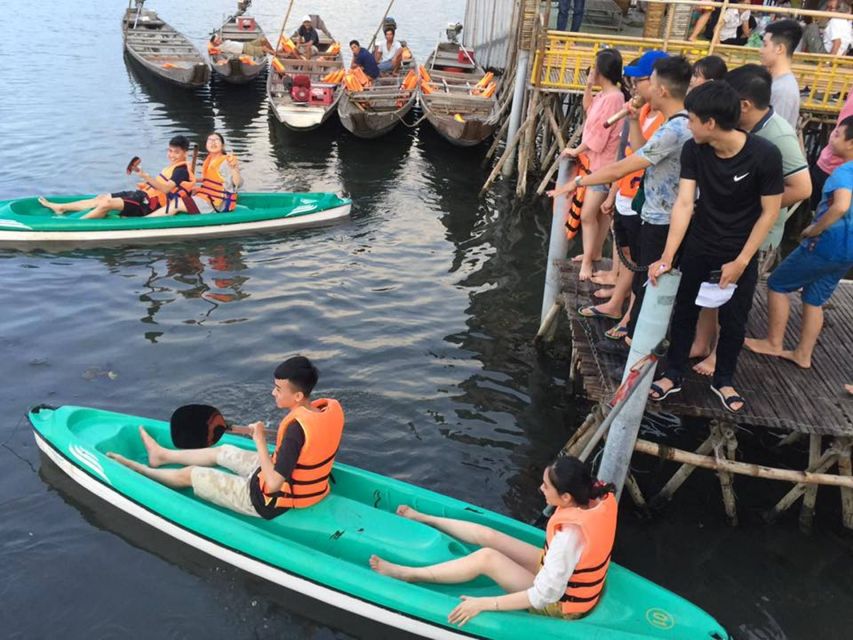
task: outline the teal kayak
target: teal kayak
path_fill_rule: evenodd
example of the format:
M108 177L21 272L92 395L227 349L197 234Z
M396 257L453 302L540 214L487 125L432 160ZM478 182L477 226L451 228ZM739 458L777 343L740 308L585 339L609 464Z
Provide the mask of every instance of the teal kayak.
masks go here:
M460 585L406 583L372 572L367 561L376 552L393 562L422 565L449 560L469 553L475 549L429 526L395 515L396 506L407 503L424 512L479 522L541 547L545 532L521 522L403 482L336 462L332 492L316 506L290 511L271 521L241 515L195 498L190 490L178 491L155 482L106 457L109 450L145 463L145 452L137 431L140 424L162 445L171 446L169 423L90 408L67 406L55 408L41 406L28 413L38 447L81 487L151 526L214 557L284 587L383 625L428 638L450 638L600 640L676 639L725 640L730 636L710 615L680 597L612 562L601 602L588 616L572 622L523 612L483 612L461 628L448 625L447 616L463 594L475 596L498 595L502 590L485 577ZM252 450L251 439L226 434L220 442Z
M36 197L0 201L0 247L20 246L47 247L60 244L98 246L128 243L144 243L265 233L331 224L350 217L351 201L331 193L240 193L237 208L230 212L191 215L182 213L171 216L155 217L120 217L117 212L111 212L103 219L81 219L85 212L56 215L38 203ZM61 203L92 198L92 194L75 196L47 197L51 201Z

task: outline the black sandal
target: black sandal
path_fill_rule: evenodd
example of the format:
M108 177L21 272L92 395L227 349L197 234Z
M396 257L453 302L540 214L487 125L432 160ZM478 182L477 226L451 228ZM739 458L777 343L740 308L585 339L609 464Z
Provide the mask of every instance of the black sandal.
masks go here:
M682 391L681 384L675 380L671 379L664 375L656 379L656 381L651 384L649 399L655 402L659 402L662 401L671 395L673 395ZM659 385L656 382L665 379L669 379L674 385L669 389L665 390Z
M713 385L709 387L720 400L724 408L731 413L736 414L740 413L746 408L746 400L741 396L736 394L728 397L724 396L721 390ZM734 409L731 405L739 402L742 406L738 409Z

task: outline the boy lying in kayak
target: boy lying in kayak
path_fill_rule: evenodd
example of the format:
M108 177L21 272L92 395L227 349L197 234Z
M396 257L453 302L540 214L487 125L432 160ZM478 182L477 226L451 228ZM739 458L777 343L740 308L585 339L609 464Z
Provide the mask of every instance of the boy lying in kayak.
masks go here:
M104 218L110 211L118 211L121 217L139 217L146 216L161 209L167 210L185 199L190 199L190 193L195 182L186 157L190 142L183 134L172 138L169 142L167 153L169 164L156 178L145 173L139 163L132 163L131 169L142 177L146 182L138 184L138 189L98 195L94 198L66 203L52 203L43 197L39 197L39 203L59 215L91 209L82 219Z
M497 583L507 594L496 597L462 597L462 601L448 616L449 622L461 626L482 611L518 610L529 609L531 613L568 619L581 617L593 609L602 594L615 536L617 508L613 485L596 481L584 463L573 457L561 457L545 470L540 488L548 504L557 508L547 523L545 550L485 526L465 521L422 514L403 504L396 510L400 516L432 526L466 543L482 547L468 556L431 566L413 567L394 564L373 555L368 562L378 573L409 582L428 582L442 584L455 584L472 581L482 574Z
M264 423L259 421L249 425L256 448L255 453L232 445L224 445L200 449L176 450L161 446L140 426L139 431L148 456L147 466L110 451L108 456L136 471L171 488L191 488L198 497L241 514L271 519L292 508L304 508L317 503L329 493L329 478L344 426L344 415L340 404L332 399L310 400L309 396L318 379L318 371L308 359L301 355L286 360L275 369L273 393L277 408L290 410L278 427L275 452L270 456L265 436ZM169 464L188 465L178 469L162 469L158 467ZM219 470L212 467L227 468L231 473Z

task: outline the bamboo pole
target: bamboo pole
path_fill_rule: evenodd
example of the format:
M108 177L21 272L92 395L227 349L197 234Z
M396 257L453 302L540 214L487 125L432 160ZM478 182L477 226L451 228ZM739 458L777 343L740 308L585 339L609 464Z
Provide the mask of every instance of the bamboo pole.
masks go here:
M595 405L590 413L586 417L584 421L576 431L571 436L562 449L561 454L564 455L577 456L583 447L585 440L593 429L596 428L601 419L599 405Z
M389 13L394 2L394 0L390 0L389 4L378 26L371 39L367 49L372 52L372 49L376 41L376 39Z
M802 531L806 532L810 532L813 524L814 511L817 495L817 485L811 485L805 489L801 506L799 520L799 524ZM813 467L819 461L822 447L822 438L820 434L810 434L808 461L809 467Z
M671 500L673 495L696 469L694 465L684 463L673 475L664 486L652 500L652 505L657 506L662 504ZM694 453L698 455L706 456L713 451L715 439L713 435L709 435L700 445Z
M720 469L718 473L720 480L725 510L728 519L731 526L737 526L738 520L736 506L736 499L733 486L733 474L727 471ZM728 460L734 461L736 452L737 444L733 425L727 424L719 424L717 428L721 445L725 446L725 455Z
M648 513L648 505L634 476L629 473L625 482L625 487L637 507L643 511Z
M678 5L668 5L667 8L668 14L664 32L663 37L663 50L666 51L668 47L677 6Z
M274 57L277 57L280 47L281 40L286 27L287 20L288 20L295 0L290 0L290 2L287 11L283 20L279 35L276 41L276 45Z
M719 43L719 35L724 23L723 17L726 11L729 7L729 3L728 0L724 0L720 12L720 16L713 32L712 38L709 45L708 54L709 55L713 54L715 46Z
M715 458L686 451L638 438L635 451L667 460L689 464L698 467L714 470L723 469L734 474L766 479L798 483L798 487L807 484L813 484L843 487L853 489L853 478L823 473L835 463L836 452L825 452L818 467L804 471L773 468L761 465ZM797 497L803 493L801 489ZM792 491L798 490L796 486Z
M484 168L488 163L488 162L494 154L501 142L505 137L508 131L510 122L508 118L506 118L503 123L498 133L495 137L489 149L485 155L482 165Z
M518 144L522 136L528 121L535 118L535 114L530 114L506 148L503 154L493 169L490 175L484 184L479 194L481 198L496 179L505 163Z
M839 448L841 451L838 456L837 462L840 475L853 479L853 464L851 464L851 443L853 443L853 438L843 438L838 441ZM841 489L842 519L843 524L846 528L853 529L853 489L843 488Z

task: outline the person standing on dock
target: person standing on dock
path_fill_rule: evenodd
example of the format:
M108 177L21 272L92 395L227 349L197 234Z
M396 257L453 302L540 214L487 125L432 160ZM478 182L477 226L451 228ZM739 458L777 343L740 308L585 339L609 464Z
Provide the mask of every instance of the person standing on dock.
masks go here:
M711 389L730 413L743 411L745 401L732 384L758 277L757 252L778 217L784 188L781 152L771 142L737 129L741 114L740 95L726 82L710 82L689 92L685 102L693 138L684 144L681 160L681 178L668 236L662 257L647 268L651 285L656 285L658 277L674 268L677 257L681 276L670 332L671 339L665 371L652 385L649 398L657 402L680 391L696 329L699 312L700 291L712 299L709 305L719 306L720 335L717 347L717 361Z
M582 24L585 8L585 0L559 0L556 28L557 31L565 31L568 23L569 9L571 3L572 6L572 20L570 32L579 32Z
M800 113L800 89L791 67L794 53L802 37L802 28L796 20L786 19L770 23L765 30L760 55L761 64L767 68L773 78L771 101L774 111L782 117L796 130Z
M746 348L763 355L778 356L793 362L802 368L810 369L812 355L823 326L823 306L829 301L839 282L853 267L853 147L853 116L849 116L832 132L830 143L834 152L846 161L831 174L822 190L822 198L813 223L803 230L800 245L777 267L768 280L768 336L764 339L746 338ZM800 340L794 350L787 351L782 348L790 311L788 294L800 290L803 304Z

